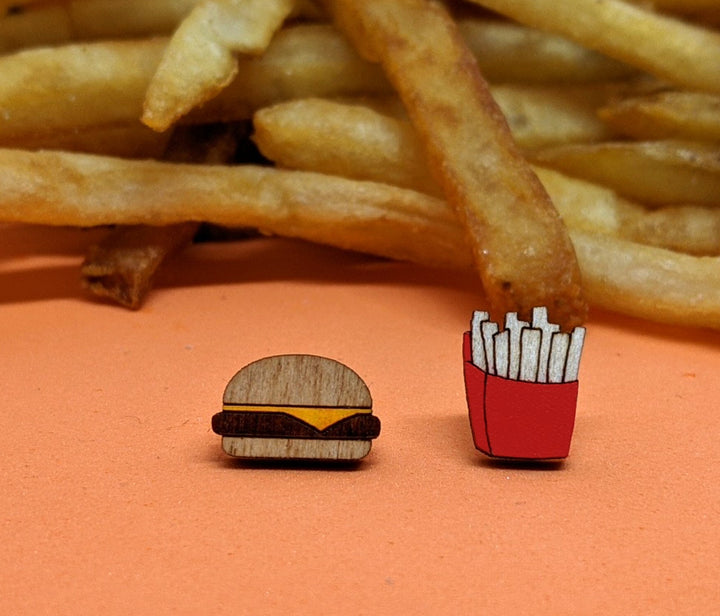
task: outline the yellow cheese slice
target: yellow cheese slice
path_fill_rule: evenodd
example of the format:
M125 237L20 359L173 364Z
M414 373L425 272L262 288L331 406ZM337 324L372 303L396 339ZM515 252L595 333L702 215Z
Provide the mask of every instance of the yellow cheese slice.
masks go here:
M336 407L313 407L269 405L223 404L223 411L250 412L270 412L285 413L301 420L319 430L323 430L337 422L357 414L371 414L372 408Z

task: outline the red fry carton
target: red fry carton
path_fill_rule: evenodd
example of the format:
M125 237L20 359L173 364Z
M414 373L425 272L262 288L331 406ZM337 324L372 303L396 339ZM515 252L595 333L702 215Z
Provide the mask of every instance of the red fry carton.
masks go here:
M472 363L471 340L470 332L464 332L463 343L464 375L471 428L476 448L490 457L523 460L545 460L562 459L568 456L574 427L578 389L578 380L560 383L543 383L515 380L487 373Z

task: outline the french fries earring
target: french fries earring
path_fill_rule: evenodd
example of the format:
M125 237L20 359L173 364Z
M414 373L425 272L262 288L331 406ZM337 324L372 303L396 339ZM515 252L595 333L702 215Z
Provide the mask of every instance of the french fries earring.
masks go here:
M575 420L579 363L586 330L577 326L569 333L561 332L559 326L548 322L546 307L533 309L532 322L519 320L516 313L506 313L504 329L500 330L498 324L489 320L488 312L474 311L470 330L463 335L464 375L471 428L475 447L490 457L521 460L556 460L568 457Z

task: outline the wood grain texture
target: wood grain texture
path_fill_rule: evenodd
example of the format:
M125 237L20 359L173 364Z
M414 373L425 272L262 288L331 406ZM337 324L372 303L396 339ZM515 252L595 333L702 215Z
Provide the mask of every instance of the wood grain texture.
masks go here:
M223 410L212 417L212 430L223 436L222 442L223 450L231 456L243 458L324 460L358 460L369 453L372 440L380 434L380 420L372 414L372 400L367 386L355 372L335 360L311 355L280 355L260 359L246 366L236 373L226 387L223 398Z
M357 460L367 455L371 448L371 440L324 440L280 438L223 437L222 442L223 450L229 455L241 458L264 459L336 460Z
M310 355L281 355L261 359L243 368L231 379L226 388L223 399L223 404L255 404L371 408L372 400L368 388L359 376L346 366L332 359Z

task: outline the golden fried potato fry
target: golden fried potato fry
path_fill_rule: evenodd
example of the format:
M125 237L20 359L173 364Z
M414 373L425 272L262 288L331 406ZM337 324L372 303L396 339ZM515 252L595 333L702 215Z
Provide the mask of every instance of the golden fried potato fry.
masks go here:
M636 6L620 0L469 0L474 3L494 10L527 25L566 36L582 45L609 55L675 84L702 91L720 92L720 33L667 16L658 14L643 6Z
M166 225L188 220L206 220L229 226L254 226L272 233L439 267L471 268L473 258L464 232L452 210L444 201L410 190L313 173L280 170L267 167L186 165L149 161L136 161L61 152L30 152L0 149L0 192L6 196L0 203L0 221L21 221L48 224L90 226L109 223ZM655 321L720 328L720 258L698 258L578 229L571 230L589 297L594 305Z
M720 328L720 257L697 257L607 236L572 229L571 236L582 267L584 285L589 301L595 306L653 321L690 326Z
M0 221L58 225L95 226L109 224L167 225L187 221L204 221L231 227L254 227L266 232L439 267L458 266L457 247L462 241L456 218L444 201L417 192L390 186L312 173L292 172L251 165L226 166L140 161L56 151L32 152L0 148Z
M132 158L160 158L166 149L170 134L156 133L138 121L133 123L89 127L82 130L72 130L64 132L54 132L20 139L16 141L7 140L5 146L32 150L39 149L54 149Z
M45 45L55 45L77 40L93 40L103 38L127 38L170 33L199 0L118 0L75 0L59 4L42 4L29 10L10 14L0 20L0 53Z
M171 33L182 19L198 4L199 0L119 0L74 0L66 4L76 38L83 40L92 40L104 38L135 37Z
M98 243L91 246L81 269L83 285L93 294L102 297L108 298L131 309L139 308L150 290L157 271L167 258L190 243L197 230L198 224L190 222L164 226L129 225L117 227Z
M596 144L558 146L542 150L533 154L534 159L541 164L555 168L569 174L609 186L618 192L647 204L683 204L720 205L720 146L693 142L663 141L646 142L616 142Z
M254 116L255 140L265 156L290 168L306 169L361 179L375 179L400 186L404 186L432 194L438 194L440 189L428 172L416 133L408 121L396 121L385 113L376 111L368 101L351 104L333 100L312 98L293 100L260 109ZM491 89L507 119L516 141L523 147L531 148L554 143L558 140L569 142L607 135L587 104L562 106L561 101L574 99L568 93L524 88L517 86L498 86Z
M42 48L24 51L0 58L0 143L57 132L67 132L85 127L137 121L141 114L144 91L161 57L166 41L161 38L141 41L130 41L67 45L57 48Z
M639 139L679 139L720 142L720 96L711 94L685 91L667 91L647 95L625 98L602 107L598 111L599 117L619 133Z
M719 5L717 0L652 0L651 4L657 8L682 13L691 13L708 9L715 8ZM635 4L644 5L648 4L646 0L628 0Z
M638 71L628 65L586 48L558 35L551 34L507 21L475 19L462 19L457 23L460 31L478 61L482 73L488 81L498 83L548 84L593 83L622 79L634 74Z
M157 38L138 41L106 41L24 51L0 58L0 143L7 144L22 139L57 132L67 132L91 126L134 122L141 116L146 89L163 53L167 39ZM328 25L307 24L287 28L278 33L264 55L258 58L240 60L236 79L220 95L189 115L186 122L201 123L249 118L256 108L291 98L311 96L349 96L388 92L390 87L379 68L362 60L341 36Z
M670 206L651 210L637 203L626 200L609 188L566 176L553 170L536 167L536 173L551 196L563 219L570 229L602 234L645 244L697 255L720 255L720 209L713 207L689 206Z
M49 5L41 10L35 10L7 16L0 19L0 52L5 53L16 49L46 45L54 45L68 41L73 38L73 32L72 25L65 6L59 5Z
M514 143L504 119L452 19L439 4L423 0L400 0L394 3L375 0L327 0L338 25L367 58L380 62L403 102L423 144L432 170L468 232L480 275L490 303L496 313L516 312L527 317L535 306L546 306L551 319L565 329L583 323L586 314L577 262L567 233L547 194Z
M307 99L285 103L257 112L254 119L256 143L263 154L282 167L340 175L357 179L393 184L438 195L440 190L432 181L413 129L407 122L390 117L359 104L346 105L335 102ZM566 176L555 171L536 167L536 172L568 228L612 235L638 242L700 255L720 255L720 209L694 206L669 207L651 211L641 205L625 200L608 188Z
M81 269L83 283L93 294L111 299L131 309L139 308L150 290L157 272L164 261L190 243L198 230L199 222L186 222L168 226L124 225L115 227L98 243L90 248ZM223 164L233 159L243 132L233 125L212 125L214 126L181 127L173 131L164 155L165 160L177 162L196 162L208 164Z
M214 97L232 81L238 70L237 53L259 55L265 51L272 37L293 9L294 0L202 0L176 30L165 51L161 62L149 85L145 99L142 120L147 125L158 131L164 131L191 109Z
M527 86L514 84L491 86L491 93L506 118L513 137L518 145L527 150L563 143L586 143L607 140L614 136L614 132L597 117L597 110L617 88L607 85L571 86Z
M262 154L268 159L288 168L315 171L349 178L374 180L439 196L443 192L429 173L418 137L409 122L396 120L361 103L351 104L323 99L298 99L261 109L253 116L254 140Z

